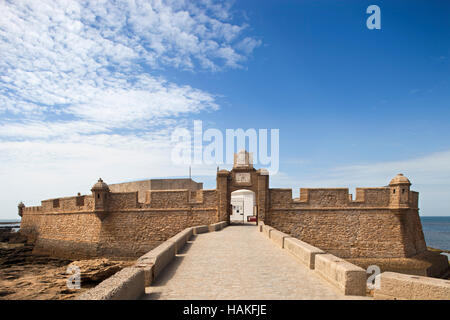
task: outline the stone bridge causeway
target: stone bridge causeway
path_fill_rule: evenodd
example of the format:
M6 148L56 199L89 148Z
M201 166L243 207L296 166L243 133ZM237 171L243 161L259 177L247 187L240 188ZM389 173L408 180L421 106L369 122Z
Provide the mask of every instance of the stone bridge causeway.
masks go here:
M147 300L168 299L221 299L225 300L282 299L293 299L297 300L310 299L365 299L365 297L343 295L312 271L297 261L295 257L278 247L261 233L255 225L231 225L218 232L212 232L195 235L191 238L170 263L145 291L143 298Z

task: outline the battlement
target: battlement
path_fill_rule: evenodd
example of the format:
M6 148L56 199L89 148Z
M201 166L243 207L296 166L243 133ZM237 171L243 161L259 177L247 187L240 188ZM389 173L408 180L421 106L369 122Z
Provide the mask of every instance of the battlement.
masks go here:
M216 205L216 189L206 190L202 189L198 190L180 189L182 190L147 190L145 194L146 197L143 203L139 202L138 195L138 191L130 192L109 192L105 205L104 212L111 212L123 210L157 208L162 209L198 207L207 207L214 208ZM27 214L40 213L38 214L58 213L95 212L94 199L93 195L80 195L70 197L54 198L41 201L41 206L23 207L23 213Z
M217 171L217 189L203 190L201 184L189 179L156 179L109 185L100 178L91 188L92 194L43 200L40 206L26 207L22 202L18 204L18 213L22 217L21 230L32 241L36 240L36 251L56 253L61 255L72 254L75 248L84 256L133 256L146 251L189 226L210 224L230 220L232 208L231 193L243 188L255 192L253 212L257 212L257 219L269 224L290 235L340 257L407 257L427 250L418 213L418 193L410 190L411 182L401 174L393 178L387 187L356 188L354 198L347 188L300 188L299 198L292 199L292 189L269 188L269 176L250 166L250 156L244 153L241 159L236 158L236 165L231 172L224 170Z
M21 226L22 233L28 237L28 241L35 243L35 253L52 255L70 258L86 258L102 256L111 257L133 257L141 255L180 231L190 226L217 223L217 190L190 189L156 190L146 190L144 194L146 198L140 203L139 195L143 190L112 192L110 187L101 178L91 188L92 195L81 195L43 200L41 206L27 207L22 203L18 204L19 213L22 217ZM137 188L135 186L127 184L120 187ZM193 180L185 179L189 184ZM178 179L174 184L181 183ZM139 182L138 187L143 187Z
M23 208L23 212L28 214L39 213L42 211L42 206L32 206L28 207L25 207Z
M49 199L41 201L41 212L45 213L56 212L54 213L61 212L72 212L89 211L93 210L93 199L92 195L79 195L81 196L66 197Z
M203 183L198 183L191 179L149 179L147 180L143 180L135 181L113 184L108 185L111 192L115 193L132 192L138 192L138 200L142 203L146 202L147 191L152 190L152 191L161 190L184 190L186 189L194 191L203 189Z
M201 205L206 206L215 207L216 199L216 190L203 190L203 189L195 191L190 190L186 189L180 190L150 190L146 191L145 206L153 208L185 208L190 206Z
M391 195L395 190L391 187L371 187L369 188L356 188L356 196L353 200L353 195L349 193L349 188L300 188L300 194L299 198L292 199L292 189L284 188L275 188L269 189L270 197L270 204L272 208L282 207L291 208L382 208L387 208L394 207L399 205ZM418 193L408 190L403 193L408 193L408 200L404 207L418 208Z

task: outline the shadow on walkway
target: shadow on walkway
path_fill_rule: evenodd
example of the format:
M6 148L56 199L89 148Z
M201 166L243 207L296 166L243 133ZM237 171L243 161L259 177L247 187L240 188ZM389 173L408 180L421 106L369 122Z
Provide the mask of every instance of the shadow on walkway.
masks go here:
M189 250L192 246L198 235L193 235L179 251L174 257L171 261L151 284L152 287L162 286L166 284L175 274L178 268L182 262L185 256Z

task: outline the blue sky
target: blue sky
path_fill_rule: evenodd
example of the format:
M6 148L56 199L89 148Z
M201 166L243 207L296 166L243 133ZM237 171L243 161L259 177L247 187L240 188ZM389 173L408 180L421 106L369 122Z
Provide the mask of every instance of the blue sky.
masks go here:
M170 163L170 135L176 127L191 128L194 120L202 120L205 128L228 129L280 129L280 172L271 178L271 187L292 187L296 196L299 187L349 187L352 194L357 186L385 186L400 171L411 179L414 189L420 192L421 215L450 215L450 127L450 3L443 1L251 1L219 2L205 0L193 2L182 1L50 2L3 2L0 6L4 16L0 21L0 160L2 218L16 218L16 205L21 200L27 205L38 205L41 199L87 192L99 176L109 183L152 177L184 176L187 168ZM373 3L381 8L381 30L368 30L366 8ZM205 182L207 188L215 188L214 168L193 167L194 178Z

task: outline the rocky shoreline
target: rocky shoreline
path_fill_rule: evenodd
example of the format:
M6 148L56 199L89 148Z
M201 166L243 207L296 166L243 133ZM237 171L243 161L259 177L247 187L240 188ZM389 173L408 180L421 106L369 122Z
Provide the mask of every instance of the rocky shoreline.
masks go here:
M78 260L76 261L32 254L33 246L25 243L19 232L7 232L3 229L0 233L0 300L60 300L73 299L78 295L91 288L120 270L125 267L131 265L134 261L117 261L106 259ZM81 275L81 289L70 289L67 285L67 279L72 275L66 272L70 266L76 266L80 269Z

